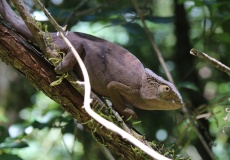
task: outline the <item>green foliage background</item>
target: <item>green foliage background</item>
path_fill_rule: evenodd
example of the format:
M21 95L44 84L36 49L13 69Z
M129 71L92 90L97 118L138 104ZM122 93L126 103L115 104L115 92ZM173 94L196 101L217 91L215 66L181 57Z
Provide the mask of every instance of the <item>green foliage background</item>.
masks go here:
M226 117L229 111L229 93L230 89L229 76L222 72L212 67L205 62L189 54L189 49L194 48L203 51L230 67L230 8L230 2L226 0L209 0L205 1L195 0L164 0L160 1L154 0L138 1L140 7L145 13L145 19L155 41L160 49L177 86L180 91L192 117L205 140L211 148L217 159L230 159L230 143L229 139L230 131L230 118ZM92 135L86 131L54 102L35 89L17 72L0 61L0 159L29 160L44 159L48 160L75 159L106 159L104 148L95 141ZM88 33L119 44L134 54L142 63L160 76L165 77L163 70L139 20L135 15L135 11L130 1L116 0L111 1L101 0L65 0L60 4L54 4L53 1L44 0L43 2L60 25L68 25L68 30ZM191 159L209 159L208 155L185 115L182 111L146 111L135 109L142 123L134 126L139 132L144 134L148 140L162 141L167 147L175 149L178 154ZM31 1L25 1L36 19L44 18L38 6ZM53 27L44 19L42 23L48 25L49 31L54 31Z

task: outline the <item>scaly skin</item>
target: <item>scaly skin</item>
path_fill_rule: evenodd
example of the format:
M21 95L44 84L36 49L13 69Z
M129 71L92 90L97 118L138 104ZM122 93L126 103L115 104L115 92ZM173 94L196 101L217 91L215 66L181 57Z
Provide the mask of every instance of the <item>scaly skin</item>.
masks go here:
M68 34L67 38L70 40L80 55L88 71L93 91L103 96L110 97L114 105L118 112L127 118L131 116L135 118L137 117L134 111L125 105L128 104L141 109L150 110L168 110L177 109L182 106L182 99L175 86L171 83L158 76L150 70L144 68L142 64L135 56L125 49L115 44L93 36L76 32ZM57 73L63 73L74 70L78 76L82 78L80 68L75 64L77 63L72 53L69 53L55 69ZM54 38L54 44L56 41ZM56 44L60 44L60 41Z

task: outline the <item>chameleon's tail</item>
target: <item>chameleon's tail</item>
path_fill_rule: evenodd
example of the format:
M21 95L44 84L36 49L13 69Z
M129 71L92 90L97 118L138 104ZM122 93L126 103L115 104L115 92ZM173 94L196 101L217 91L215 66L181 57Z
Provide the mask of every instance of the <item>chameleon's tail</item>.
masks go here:
M22 19L17 15L15 13L11 8L6 1L7 0L0 0L0 13L3 19L4 19L10 23L16 31L20 33L20 34L33 42L35 42L35 41L30 31Z

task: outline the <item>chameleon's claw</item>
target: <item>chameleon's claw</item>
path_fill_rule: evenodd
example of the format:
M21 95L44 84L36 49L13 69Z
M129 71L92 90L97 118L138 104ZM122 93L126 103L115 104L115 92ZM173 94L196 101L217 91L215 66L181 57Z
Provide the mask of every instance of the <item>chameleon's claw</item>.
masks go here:
M61 62L62 58L49 58L48 60L55 66L59 64Z
M60 54L62 58L49 58L48 60L55 66L56 66L62 61L63 57L65 57L66 54L63 52L59 52L59 54Z

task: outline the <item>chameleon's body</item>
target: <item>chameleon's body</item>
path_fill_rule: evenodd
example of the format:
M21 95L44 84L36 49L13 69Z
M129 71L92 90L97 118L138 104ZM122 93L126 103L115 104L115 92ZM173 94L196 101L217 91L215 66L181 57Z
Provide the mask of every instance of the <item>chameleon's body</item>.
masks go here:
M180 95L174 86L174 85L153 73L151 70L144 68L142 64L135 56L125 49L115 44L93 36L76 32L67 34L67 37L72 43L80 55L87 69L93 91L103 96L110 97L117 110L122 114L127 117L131 115L135 117L136 116L133 111L126 107L125 102L138 108L148 110L168 110L180 108L182 103ZM66 57L62 61L56 68L57 73L64 73L68 71L74 70L81 79L82 77L78 66L74 68L77 63L72 53L68 53ZM63 46L60 45L59 37L54 38L54 43L59 44L59 46L63 49L67 46L62 42ZM164 90L167 85L169 90ZM68 51L67 47L64 51Z
M115 44L93 36L77 32L75 33L71 32L66 35L80 55L86 67L89 74L91 84L93 91L103 96L110 97L110 98L118 112L127 118L130 116L136 117L136 113L125 105L130 104L138 108L148 110L168 110L177 109L182 106L182 98L174 85L153 73L151 70L144 68L142 64L135 56L125 49ZM73 70L81 79L82 77L81 72L72 53L68 53L68 47L56 33L50 33L54 43L60 47L61 51L67 52L67 55L55 69L57 73L62 73ZM29 39L33 41L32 34L24 28L27 28L22 21L19 26L17 20L13 20L11 15L9 19L5 13L5 18L12 23L16 23L13 27ZM5 4L5 0L1 1Z

